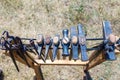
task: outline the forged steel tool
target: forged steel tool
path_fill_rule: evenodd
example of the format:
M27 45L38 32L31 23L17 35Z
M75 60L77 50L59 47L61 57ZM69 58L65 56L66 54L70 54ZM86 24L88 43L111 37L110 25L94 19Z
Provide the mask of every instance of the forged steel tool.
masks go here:
M63 51L62 56L69 56L69 50L68 50L70 45L70 41L68 37L68 31L69 33L68 29L64 29L62 33L63 33L62 45Z
M30 66L27 60L25 55L24 50L23 44L20 38L19 37L15 37L16 45L18 49L19 50L16 50L17 53L21 58L22 59L25 61L29 68Z
M15 43L15 40L13 36L9 36L9 33L6 31L4 31L2 35L2 36L4 39L3 43L1 44L5 44L3 46L8 50L11 58L18 72L19 72L19 69L13 54L15 53L13 53L14 51L12 49L13 46L11 45Z
M38 58L41 58L43 54L42 51L44 44L44 39L42 34L39 34L37 40L37 46ZM41 56L41 54L42 54L42 55Z
M71 27L71 44L72 56L74 60L75 60L79 59L78 50L78 35L75 27Z
M81 54L81 60L84 61L88 61L87 49L86 44L86 40L85 33L84 32L81 24L78 24L78 30L79 42Z
M33 48L38 55L36 44L35 46L35 44L33 39L31 39L30 42L30 44ZM35 55L36 55L36 54L35 53Z
M34 40L30 40L31 47L32 45L35 51L38 55L41 54L37 51L39 51L38 48L38 47L39 46L35 45ZM42 56L41 59L45 62L44 58Z
M52 61L54 61L57 55L58 48L60 43L60 35L56 35L53 39L53 52Z
M105 56L106 54L106 59L109 60L116 60L115 51L115 43L116 43L114 39L115 39L115 37L112 33L112 31L111 26L109 21L104 21L103 24L103 33L104 41L103 41L105 52L106 50Z
M45 60L46 60L48 56L49 50L52 44L52 40L50 36L46 36L45 41Z

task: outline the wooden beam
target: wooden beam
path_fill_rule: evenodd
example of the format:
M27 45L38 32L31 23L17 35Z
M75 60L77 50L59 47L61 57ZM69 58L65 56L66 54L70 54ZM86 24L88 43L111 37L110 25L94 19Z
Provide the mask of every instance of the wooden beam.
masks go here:
M115 50L116 55L119 55L120 53L120 51L116 49Z
M84 62L80 60L75 61L73 60L56 60L53 62L50 60L46 60L46 62L44 62L41 60L37 60L39 59L35 60L38 64L43 65L74 65L83 66L87 65L89 61L86 61Z
M105 52L103 50L100 50L93 52L89 59L89 64L88 62L87 66L83 69L88 70L104 62L105 60L106 62L105 56ZM116 50L115 51L116 55L120 54L120 51Z
M34 67L34 69L36 76L35 75L36 79L34 80L44 80L43 74L42 73L41 66L35 64Z
M99 54L95 57L96 56L92 56L95 58L91 60L90 61L86 67L86 70L88 70L96 66L105 61L105 55L103 51L101 51L100 54ZM96 54L97 54L97 53L96 52Z

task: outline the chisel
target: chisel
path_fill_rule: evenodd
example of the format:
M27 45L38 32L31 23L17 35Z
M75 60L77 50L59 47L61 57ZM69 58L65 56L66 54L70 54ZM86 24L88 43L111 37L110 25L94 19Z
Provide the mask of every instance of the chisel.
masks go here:
M58 48L60 43L60 37L61 36L57 35L53 38L53 52L52 61L54 61L57 55Z
M42 54L41 56L42 53L42 51L44 44L44 39L42 34L38 34L37 43L38 47L37 50L38 54L38 58L41 58Z
M52 40L50 36L46 36L45 41L45 60L46 60L48 56L49 50L52 44Z

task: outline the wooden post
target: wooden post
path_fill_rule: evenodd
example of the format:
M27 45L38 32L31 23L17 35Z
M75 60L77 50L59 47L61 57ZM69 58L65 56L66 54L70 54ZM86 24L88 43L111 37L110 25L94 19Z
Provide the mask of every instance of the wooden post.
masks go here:
M36 65L35 63L34 68L34 69L36 76L36 80L44 80L43 74L42 73L41 66L40 65Z
M83 68L86 70L88 70L106 61L105 56L105 51L103 50L100 50L93 52L89 59L89 62L86 67ZM116 50L115 49L115 53L116 55L120 54L120 51Z
M90 61L86 67L85 71L86 70L88 70L100 64L105 61L106 61L104 51L102 51L96 56L97 55L92 56L95 57L91 60ZM92 58L91 56L90 60ZM97 54L97 53L96 52L96 54Z

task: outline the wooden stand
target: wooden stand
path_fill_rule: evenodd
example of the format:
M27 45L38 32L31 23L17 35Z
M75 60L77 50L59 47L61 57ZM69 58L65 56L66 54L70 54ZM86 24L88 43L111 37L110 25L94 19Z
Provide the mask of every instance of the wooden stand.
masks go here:
M29 63L31 68L34 69L36 76L36 80L44 80L43 73L42 75L41 65L68 65L68 66L72 65L79 66L83 66L84 67L84 71L86 71L85 74L88 74L89 73L88 70L100 64L105 61L106 61L105 58L104 51L100 50L93 52L90 57L89 60L89 61L84 62L80 60L75 61L73 60L66 60L68 59L62 60L56 60L53 62L50 60L46 60L46 62L43 62L43 61L39 59L34 59L29 53L29 57L30 55L38 64L35 63L26 56L27 59ZM14 56L16 60L26 65L27 67L27 65L24 60L23 60L17 55L15 51L14 52ZM4 52L5 55L10 56L9 53L10 52ZM116 50L115 49L116 54L119 54L120 52L120 51Z
M35 75L36 79L37 80L44 80L43 74L42 73L41 66L37 65L36 66L35 64L34 69L36 76Z

